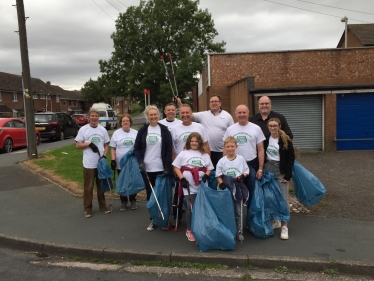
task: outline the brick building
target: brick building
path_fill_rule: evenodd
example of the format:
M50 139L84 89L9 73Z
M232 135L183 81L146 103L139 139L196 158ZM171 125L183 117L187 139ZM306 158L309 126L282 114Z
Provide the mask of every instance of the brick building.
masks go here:
M46 111L63 112L71 114L87 112L91 104L89 104L82 99L80 91L68 91L61 88L59 86L53 85L48 81L46 83L37 78L31 78L31 94L33 99L34 109L35 112L42 112ZM8 73L0 72L0 104L5 112L5 107L9 109L5 115L0 112L0 115L6 116L23 117L24 115L23 91L22 84L22 76Z
M222 107L233 115L236 107L240 104L246 104L253 115L258 111L257 101L259 96L266 95L271 97L273 110L285 115L294 135L294 144L299 146L301 150L324 150L329 151L353 149L374 149L374 114L371 113L374 107L374 48L370 47L360 48L308 50L241 53L209 54L198 85L198 111L207 110L209 97L214 94L220 95L222 99Z

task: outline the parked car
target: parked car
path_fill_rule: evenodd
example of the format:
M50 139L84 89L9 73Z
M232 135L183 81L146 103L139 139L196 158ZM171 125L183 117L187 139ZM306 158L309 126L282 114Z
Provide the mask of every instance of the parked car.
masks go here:
M78 127L79 125L80 127L85 125L88 124L89 120L88 122L88 115L84 114L75 114L73 115L72 116L73 120L77 123Z
M34 113L35 119L35 128L39 131L42 138L46 138L58 140L62 140L70 136L75 137L79 129L78 125L76 123L68 114L60 112L45 112L41 113Z
M0 148L1 152L6 153L12 152L13 148L23 147L27 147L26 130L25 122L17 118L0 118ZM39 131L35 130L37 145L39 145L41 141L41 137Z

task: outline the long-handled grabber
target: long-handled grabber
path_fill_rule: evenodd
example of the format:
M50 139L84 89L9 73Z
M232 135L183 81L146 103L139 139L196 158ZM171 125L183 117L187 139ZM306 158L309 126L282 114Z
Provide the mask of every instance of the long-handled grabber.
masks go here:
M114 193L109 181L109 178L107 178L107 184L108 184L111 196L111 204L109 205L110 213L113 213L113 205L114 201L113 203L114 197Z
M170 86L172 91L173 97L177 96L175 95L171 80L170 79L170 75L169 75L165 61L165 57L162 53L161 58L161 59L163 63L165 69L166 75L167 79L168 78Z
M191 208L191 214L193 211L193 206L190 192L189 183L188 181L187 184L187 190L189 197L190 204Z
M240 213L240 230L239 234L243 235L243 190L242 192L243 184L243 179L240 179L239 182L240 199L241 206L239 207L241 208ZM242 239L241 242L242 244Z
M172 70L172 77L174 78L174 82L175 86L176 95L178 98L178 92L176 80L174 70L172 58L172 54L170 52L168 55L170 62Z
M177 180L175 183L175 191L177 194L177 205L175 206L176 205L172 206L177 208L176 215L176 223L174 228L174 232L177 232L178 230L179 214L180 195L179 192L180 192L179 183L177 187Z
M164 216L162 211L158 200L153 187L146 172L144 172L146 176L150 186L153 194L155 198L155 200L159 209L160 214L163 220L165 220Z

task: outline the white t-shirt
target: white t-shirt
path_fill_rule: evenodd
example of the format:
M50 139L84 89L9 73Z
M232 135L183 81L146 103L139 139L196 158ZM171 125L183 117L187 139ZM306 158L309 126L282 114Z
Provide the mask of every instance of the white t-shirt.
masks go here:
M275 139L270 136L269 140L269 144L266 151L266 156L267 160L280 161L279 150L278 138L276 139Z
M231 126L227 129L223 139L226 139L229 135L235 138L237 142L238 146L236 153L243 156L247 162L252 160L257 157L257 145L266 139L261 129L258 125L248 122L248 125L242 126L237 123Z
M169 121L165 118L157 122L164 125L169 129L170 132L172 128L181 124L182 124L182 121L178 119L175 118L174 120L170 122L171 121Z
M116 130L113 134L109 144L112 149L115 149L115 158L117 165L117 169L120 169L120 161L123 155L133 148L138 131L131 128L130 128L129 132L125 132L121 127L120 129Z
M191 168L198 167L205 167L209 170L213 170L214 167L208 154L204 153L204 154L197 150L187 150L181 151L173 162L172 165L180 169L183 165ZM190 190L190 194L197 194L200 185L196 186L191 171L183 171L183 175L189 183ZM199 170L199 182L200 182L205 173ZM188 195L188 191L185 189L183 189L184 195Z
M163 171L164 169L161 154L162 139L161 136L161 129L159 125L155 126L154 127L149 125L147 134L146 139L146 148L144 158L144 163L146 167L146 171L149 172L156 172Z
M209 139L210 151L221 152L223 151L223 137L228 127L234 124L232 116L225 110L221 110L219 114L215 115L209 110L203 112L193 113L194 120L202 124L206 131Z
M232 160L228 160L226 155L223 157L218 161L216 169L216 177L224 175L226 176L230 176L234 178L236 178L244 173L249 174L249 169L247 164L244 158L240 155L236 155L236 157Z
M209 139L205 130L203 126L202 125L192 121L192 125L186 126L182 124L178 126L172 128L171 132L173 143L175 154L176 156L183 150L188 137L192 132L198 132L201 136L203 140L204 143L209 140Z
M109 143L110 139L107 130L103 126L99 125L94 128L87 124L80 128L76 137L75 141L80 143L91 142L95 144L98 147L100 154L93 152L90 146L83 150L83 167L90 169L97 168L98 161L100 160L100 156L104 155L104 144Z

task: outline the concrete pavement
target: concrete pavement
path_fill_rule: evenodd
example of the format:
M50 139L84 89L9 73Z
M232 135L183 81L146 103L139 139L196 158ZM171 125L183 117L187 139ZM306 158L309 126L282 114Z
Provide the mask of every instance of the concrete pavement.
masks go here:
M258 239L245 230L245 240L242 244L237 243L235 251L212 251L201 253L195 243L189 242L185 235L186 224L183 220L178 232L161 230L157 228L152 232L145 231L150 219L144 202L138 202L138 210L119 211L120 202L115 200L113 214L104 214L98 210L98 203L94 200L93 217L88 219L83 216L82 198L75 197L50 181L33 173L19 165L1 166L0 173L0 245L54 254L133 260L135 259L201 262L215 262L233 266L248 265L270 268L281 266L311 271L319 271L334 264L343 273L374 275L374 253L373 248L374 222L322 218L310 216L292 215L289 230L290 239L287 241L279 240L280 230L276 230L275 237L267 239ZM107 205L111 201L107 197Z

